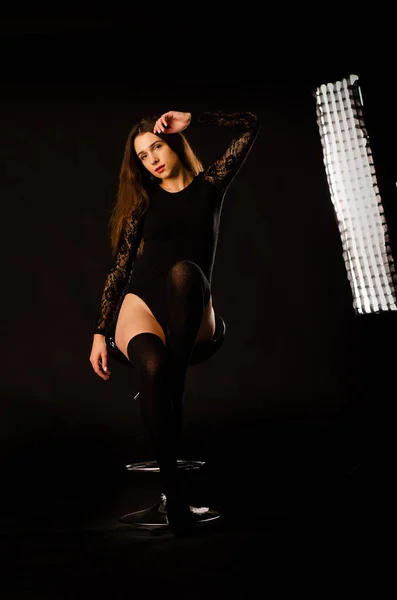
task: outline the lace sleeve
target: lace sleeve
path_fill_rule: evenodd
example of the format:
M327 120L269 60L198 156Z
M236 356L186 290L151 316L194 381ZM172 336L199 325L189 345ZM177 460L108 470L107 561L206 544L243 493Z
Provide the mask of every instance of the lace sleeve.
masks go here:
M204 125L220 127L224 127L235 130L237 134L233 138L223 155L210 165L203 174L203 177L212 183L224 193L244 162L256 138L259 131L259 121L258 116L250 112L236 112L227 114L219 111L217 112L205 112L198 115L192 114L191 125Z
M140 221L135 218L131 217L125 222L121 233L118 250L114 258L106 278L95 325L93 333L99 333L105 335L114 315L116 311L124 289L128 282L131 275L133 263L134 262L141 237L141 232Z

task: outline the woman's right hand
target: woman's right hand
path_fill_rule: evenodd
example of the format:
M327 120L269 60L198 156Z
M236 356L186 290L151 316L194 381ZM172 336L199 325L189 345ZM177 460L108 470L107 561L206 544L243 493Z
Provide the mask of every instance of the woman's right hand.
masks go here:
M182 131L188 127L191 121L192 116L190 112L173 111L169 111L162 114L156 122L154 126L153 133L170 133L174 134Z
M90 361L95 372L99 376L106 381L109 379L111 373L108 369L107 360L107 348L105 342L105 336L100 334L96 333L93 337L92 349L91 350Z

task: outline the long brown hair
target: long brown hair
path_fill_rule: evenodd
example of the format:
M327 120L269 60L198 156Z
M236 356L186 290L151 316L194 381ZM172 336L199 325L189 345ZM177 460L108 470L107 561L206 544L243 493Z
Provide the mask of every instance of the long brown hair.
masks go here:
M138 220L143 216L149 205L149 198L147 190L149 186L161 181L157 178L153 177L149 171L144 167L134 151L134 140L138 135L148 132L152 132L158 117L144 117L132 127L127 139L119 177L118 193L110 216L109 225L112 255L116 255L124 223L132 215ZM203 165L193 150L183 133L173 134L155 134L161 138L176 152L185 168L194 176L203 171ZM138 254L142 253L144 241L142 238L138 250Z

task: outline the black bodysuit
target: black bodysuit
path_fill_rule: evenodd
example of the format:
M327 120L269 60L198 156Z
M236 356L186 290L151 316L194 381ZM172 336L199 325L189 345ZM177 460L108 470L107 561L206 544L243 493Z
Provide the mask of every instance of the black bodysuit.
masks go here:
M230 114L206 112L192 117L190 125L203 125L225 127L236 130L236 135L229 144L222 156L195 177L190 184L181 191L172 193L164 190L156 183L148 192L150 202L147 210L139 221L131 217L123 228L118 250L107 276L95 325L94 332L105 335L110 332L114 333L118 313L125 295L131 293L138 295L148 306L166 334L166 280L169 269L178 261L190 260L200 267L210 286L216 251L221 210L226 190L247 156L259 129L258 118L253 113L234 113ZM143 254L137 256L137 250L143 236L144 242Z

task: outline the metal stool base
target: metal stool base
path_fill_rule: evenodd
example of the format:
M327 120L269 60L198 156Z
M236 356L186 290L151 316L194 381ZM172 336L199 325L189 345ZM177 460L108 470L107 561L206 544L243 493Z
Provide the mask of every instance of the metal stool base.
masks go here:
M153 530L161 528L169 528L166 509L166 498L162 493L160 500L156 503L145 509L126 514L120 517L120 522L131 526L135 529L140 529ZM190 506L190 510L195 516L196 524L206 523L218 519L220 516L219 512L212 510L207 507L196 507Z

